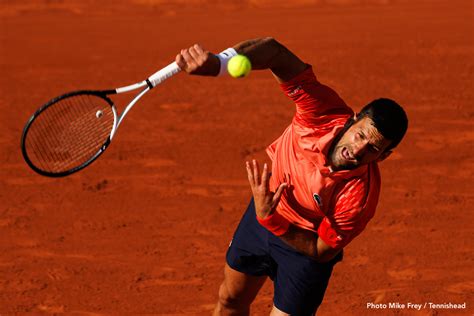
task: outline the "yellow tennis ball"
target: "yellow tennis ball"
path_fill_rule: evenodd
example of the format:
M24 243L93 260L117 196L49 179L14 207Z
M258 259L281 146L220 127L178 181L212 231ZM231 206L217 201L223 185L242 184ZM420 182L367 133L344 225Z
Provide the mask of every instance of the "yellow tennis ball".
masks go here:
M249 59L245 56L243 55L236 55L230 59L227 65L227 69L230 75L235 78L245 77L246 76L250 73L251 69L251 63Z

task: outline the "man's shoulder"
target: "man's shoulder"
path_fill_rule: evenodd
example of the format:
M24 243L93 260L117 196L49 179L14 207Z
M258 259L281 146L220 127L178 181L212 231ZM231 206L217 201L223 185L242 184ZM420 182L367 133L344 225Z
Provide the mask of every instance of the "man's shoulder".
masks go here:
M309 67L289 81L281 83L280 86L284 93L295 102L299 109L299 113L302 119L304 119L308 113L313 120L316 116L336 115L353 115L353 111L345 102L333 88L328 85L319 82L314 73L311 66Z

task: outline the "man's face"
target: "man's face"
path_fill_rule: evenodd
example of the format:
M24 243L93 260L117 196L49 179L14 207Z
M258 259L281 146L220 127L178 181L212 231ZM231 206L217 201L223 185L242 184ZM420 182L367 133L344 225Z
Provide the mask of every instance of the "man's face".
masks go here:
M368 117L364 117L359 121L355 122L341 137L330 154L330 163L333 170L350 170L374 161L380 161L386 158L390 155L391 151L386 151L386 148L390 145L391 141L384 138L373 124L372 120Z

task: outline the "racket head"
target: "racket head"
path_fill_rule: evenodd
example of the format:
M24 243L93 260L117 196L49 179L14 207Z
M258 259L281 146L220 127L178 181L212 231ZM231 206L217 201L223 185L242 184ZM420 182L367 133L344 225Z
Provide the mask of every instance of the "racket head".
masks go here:
M115 90L100 91L88 90L81 90L67 93L52 99L38 109L29 119L23 130L21 141L22 154L27 164L36 172L44 176L53 177L61 177L69 175L83 169L98 158L110 144L112 132L115 128L118 120L115 106L112 101L107 95L116 93Z

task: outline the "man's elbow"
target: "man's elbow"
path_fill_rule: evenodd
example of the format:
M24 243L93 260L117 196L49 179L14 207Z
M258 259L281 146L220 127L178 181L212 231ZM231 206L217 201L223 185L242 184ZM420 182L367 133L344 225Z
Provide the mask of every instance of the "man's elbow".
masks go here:
M322 263L326 263L334 259L341 250L336 250L338 251L328 251L318 254L318 255L315 259L317 262Z
M276 40L275 38L269 36L267 37L262 38L263 42L267 43L268 44L275 45L279 45L279 44Z
M328 262L335 258L342 250L343 249L337 249L333 248L327 244L320 238L318 238L317 243L317 254L316 258L315 258L317 262L324 263Z
M268 43L268 45L273 47L281 53L281 52L285 52L287 51L286 47L275 39L276 38L270 37L266 37L264 41Z

